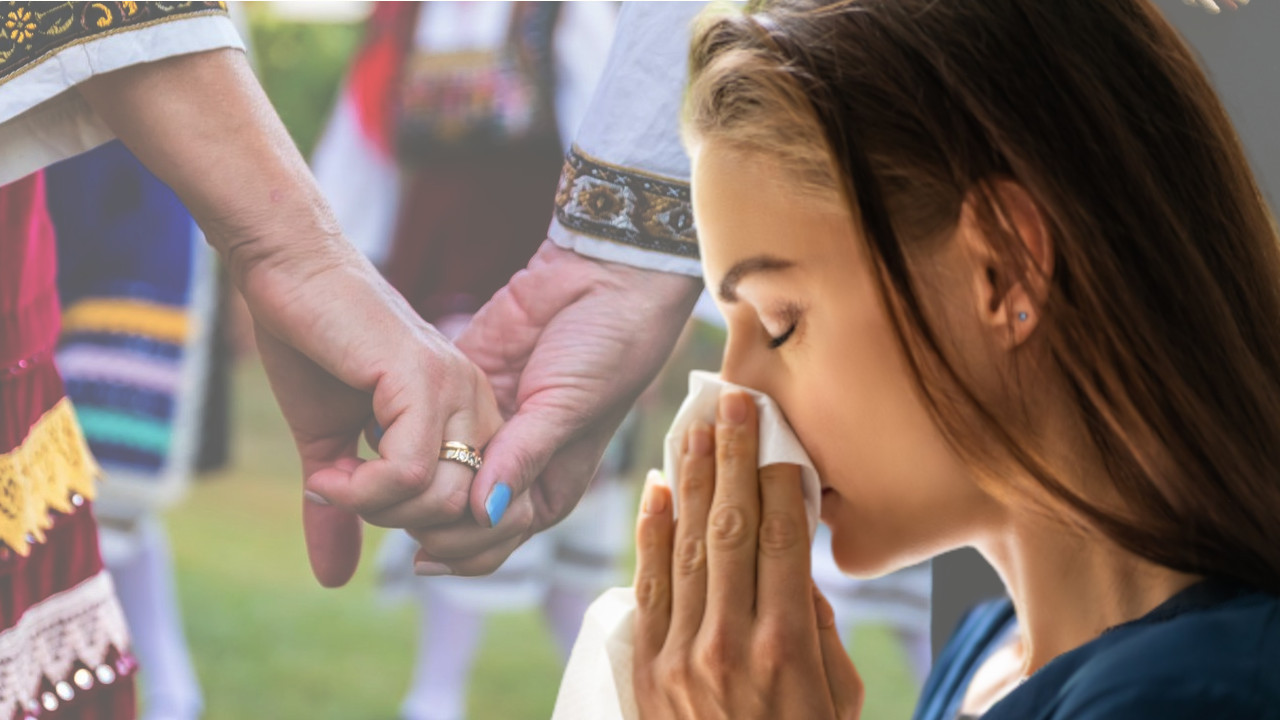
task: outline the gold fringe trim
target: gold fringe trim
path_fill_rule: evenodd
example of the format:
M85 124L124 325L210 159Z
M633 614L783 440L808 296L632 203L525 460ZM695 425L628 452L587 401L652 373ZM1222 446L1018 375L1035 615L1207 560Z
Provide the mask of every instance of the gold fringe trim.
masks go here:
M71 496L76 493L90 500L95 497L95 482L102 473L90 451L76 418L70 401L64 398L38 420L25 439L17 448L0 456L0 541L24 557L30 553L29 537L44 543L44 531L51 527L50 511L70 514L76 510Z

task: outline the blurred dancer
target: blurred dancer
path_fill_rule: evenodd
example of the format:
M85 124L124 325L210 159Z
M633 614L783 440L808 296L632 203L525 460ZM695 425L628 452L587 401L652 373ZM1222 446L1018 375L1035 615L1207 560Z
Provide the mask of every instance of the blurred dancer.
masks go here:
M134 649L143 667L143 702L146 720L195 720L202 710L202 699L183 632L167 537L159 514L183 495L196 461L201 440L216 295L211 253L181 201L119 142L113 142L48 169L49 208L56 229L59 252L59 290L65 315L57 360L90 448L109 475L96 503L103 560L114 578L133 639Z
M603 66L617 12L612 3L470 3L378 4L370 21L367 42L355 60L346 87L313 160L314 169L345 230L421 314L447 336L457 337L474 312L526 264L544 237L567 142L572 137ZM617 583L616 560L628 545L630 494L623 482L633 433L625 427L613 441L593 485L574 514L550 532L531 537L494 575L481 578L418 578L411 574L417 543L403 533L389 533L381 552L382 581L395 594L412 596L422 610L415 672L401 711L406 720L456 720L465 716L466 687L487 612L541 607L564 654L571 648L587 605L604 589Z

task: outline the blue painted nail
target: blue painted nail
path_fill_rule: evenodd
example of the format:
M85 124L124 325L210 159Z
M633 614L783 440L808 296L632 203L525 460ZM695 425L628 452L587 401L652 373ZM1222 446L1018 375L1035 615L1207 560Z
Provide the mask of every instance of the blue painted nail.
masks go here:
M383 437L385 433L385 429L379 424L375 423L372 434L374 439L375 443L380 442Z
M505 484L499 484L494 486L486 502L485 508L492 526L498 525L506 511L511 498L511 489L509 485Z

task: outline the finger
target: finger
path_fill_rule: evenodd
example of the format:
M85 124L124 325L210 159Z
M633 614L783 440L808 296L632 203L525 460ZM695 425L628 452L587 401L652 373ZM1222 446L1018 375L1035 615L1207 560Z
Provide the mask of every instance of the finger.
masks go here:
M865 688L848 652L842 642L832 607L811 580L813 610L816 616L819 641L829 691L838 720L856 720L860 717L865 694Z
M776 463L759 470L761 517L758 534L757 589L758 616L769 616L779 621L805 617L810 600L802 590L811 578L808 530L799 466Z
M557 451L570 443L583 428L584 422L581 412L576 412L571 408L579 405L561 396L556 402L543 404L536 399L526 399L493 437L485 451L485 462L471 487L470 506L472 513L481 524L498 524L513 498L526 492L541 474ZM625 412L614 417L596 417L593 423L593 431L605 428L612 432L620 423ZM601 432L601 441L590 468L583 467L584 482L574 486L581 490L592 473L609 435Z
M351 474L327 473L310 475L307 481L307 489L334 505L367 516L374 515L420 495L428 485L437 463L438 441L445 418L434 409L415 405L392 417L378 419L385 431L378 444L379 457L365 462Z
M464 559L444 561L432 557L423 550L419 550L415 557L415 574L426 576L451 575L471 577L489 575L496 571L528 537L520 536L505 540L476 555Z
M721 622L752 617L755 608L757 546L756 541L760 510L759 499L757 418L754 401L742 391L731 390L721 394L715 431L716 459L716 478L707 534L708 566L706 617L715 617Z
M671 583L673 531L674 522L672 514L670 489L662 482L657 471L652 471L647 481L637 522L637 567L635 576L636 616L634 631L634 657L638 668L654 660L665 643L670 625L672 604Z
M495 409L491 416L478 423L470 410L457 413L447 421L436 444L436 459L428 480L417 485L415 493L392 505L378 508L365 507L361 514L367 523L388 528L420 528L449 525L460 520L471 520L469 501L476 470L462 461L442 458L443 443L449 441L464 443L474 449L483 457L485 442L501 423Z
M477 372L477 386L472 398L472 406L467 412L456 414L446 423L441 441L437 446L437 453L441 453L443 442L462 442L478 450L484 459L488 456L492 439L502 425L503 420L487 380ZM437 470L432 481L432 492L449 497L451 501L458 503L462 514L470 513L480 525L497 526L514 500L513 494L502 495L502 490L491 501L490 509L498 510L491 515L477 515L469 500L474 494L479 471L457 460L443 460L437 466Z
M429 403L415 404L397 415L378 420L386 429L378 444L379 458L364 463L348 478L326 475L309 482L308 488L333 504L358 513L368 521L386 527L419 527L456 521L466 513L474 470L463 464L439 459L441 447L446 438L482 449L502 421L486 384L474 368L468 368L477 389L466 401L458 402L448 416L442 416ZM375 392L375 409L381 400Z
M696 423L691 427L682 444L682 454L679 466L678 496L680 505L680 518L675 524L674 554L672 560L672 614L670 635L673 643L689 645L701 626L706 605L707 585L707 525L715 484L714 436L712 427L705 423Z
M511 508L498 526L492 528L480 525L472 518L468 517L451 524L423 529L409 529L409 533L432 558L446 563L462 560L482 554L495 546L504 544L513 537L529 537L533 513L532 505L526 492Z
M317 580L325 587L340 587L348 582L357 568L361 551L362 539L362 526L359 517L344 509L330 505L322 498L309 492L304 496L303 509L304 534L310 564ZM360 463L357 458L343 458L328 466L316 470L311 474L334 473L349 476ZM304 465L310 466L314 463L304 461Z

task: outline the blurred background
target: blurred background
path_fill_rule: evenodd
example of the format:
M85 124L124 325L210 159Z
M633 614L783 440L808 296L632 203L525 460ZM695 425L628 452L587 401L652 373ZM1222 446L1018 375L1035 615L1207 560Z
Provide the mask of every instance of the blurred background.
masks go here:
M564 630L545 606L499 608L448 626L460 636L420 634L422 603L392 603L378 565L385 532L368 527L361 569L348 587L322 590L311 576L302 540L300 470L293 446L255 354L246 314L224 284L224 305L212 339L216 401L204 410L221 416L206 424L206 454L223 455L219 468L185 481L161 503L181 619L203 706L201 717L216 720L248 718L374 720L421 720L406 714L405 696L425 692L413 678L425 643L463 663L475 651L472 671L452 679L462 704L439 715L484 720L540 720L550 716L563 666ZM356 57L369 43L374 2L242 2L234 9L267 93L305 157L343 134L337 114ZM1280 37L1273 0L1257 0L1243 12L1213 16L1176 0L1158 2L1200 51L1241 131L1262 183L1272 199L1280 181L1280 152L1273 134L1280 121L1275 84L1280 66L1274 39ZM864 718L909 718L927 661L929 615L927 566L877 591L846 584L828 592L846 593L846 640L868 690ZM662 375L640 402L621 450L613 454L606 480L619 489L625 511L600 514L625 545L606 554L622 585L631 572L630 524L644 471L661 465L661 439L684 393L691 368L717 369L723 337L713 310L702 306ZM999 591L989 570L971 553L959 553L936 564L933 582L948 589L934 598L933 642L944 642L958 613L977 599ZM178 644L169 648L174 656L149 663L190 684ZM392 161L392 176L422 178L423 166ZM358 145L328 152L349 162L365 151ZM445 322L456 318L427 299L425 303ZM69 331L93 329L69 313ZM145 714L145 719L188 720L191 716ZM549 195L541 221L550 219ZM387 254L365 243L366 252ZM470 635L459 628L473 622Z
M180 504L166 514L179 601L208 720L238 720L242 718L389 720L399 717L415 661L418 612L410 605L388 603L379 591L376 557L384 531L368 527L361 567L351 584L339 590L322 590L312 578L305 555L300 518L300 470L291 441L254 353L247 324L233 307L227 330L232 352L229 380L229 462L224 469L200 475ZM341 84L364 37L364 24L373 4L358 2L242 3L242 20L262 84L304 155L311 157L332 113ZM539 608L493 613L485 624L466 694L468 718L479 720L542 720L550 716L562 669L562 654ZM628 504L626 538L645 470L661 465L661 438L685 393L688 370L718 367L723 333L712 323L695 321L638 415L636 454L625 469ZM906 718L913 707L917 686L906 653L887 624L865 623L850 632L850 646L868 687L867 718ZM623 585L631 570L631 549L621 553Z

